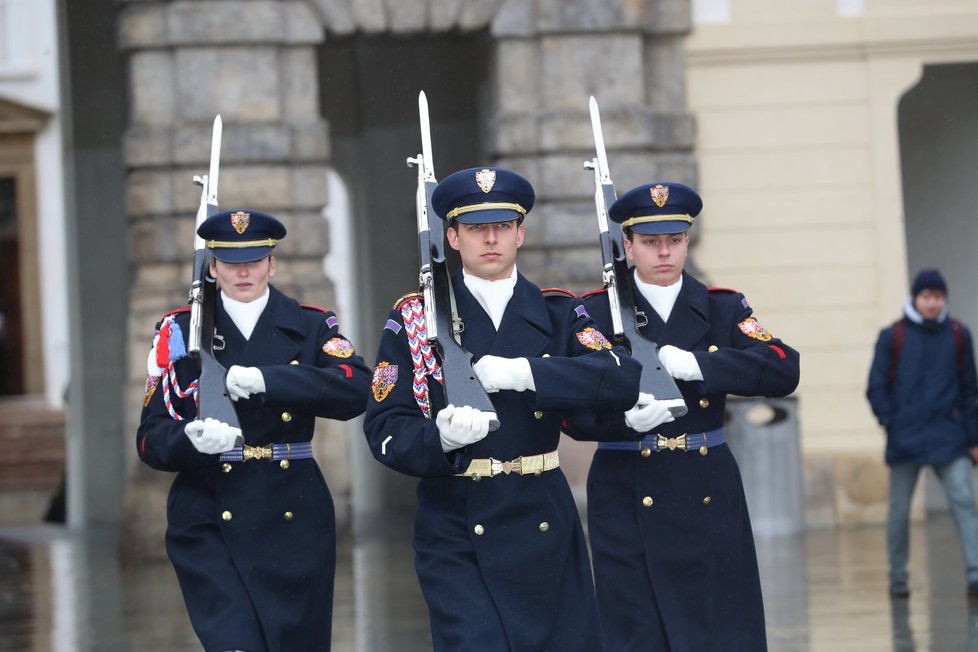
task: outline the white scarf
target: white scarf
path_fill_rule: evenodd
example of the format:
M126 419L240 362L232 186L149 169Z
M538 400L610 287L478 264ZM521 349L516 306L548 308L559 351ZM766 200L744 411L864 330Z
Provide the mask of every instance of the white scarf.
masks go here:
M250 302L241 302L230 298L227 294L222 292L223 305L230 318L247 341L250 337L256 324L268 302L270 293L267 287L265 293L260 297Z
M671 285L667 286L662 286L645 283L639 278L637 272L632 276L635 284L639 291L646 299L661 318L664 323L667 322L682 287L682 276L680 275L679 280Z
M511 274L508 278L497 280L487 280L468 273L463 269L463 280L465 285L490 317L496 330L498 329L507 305L512 296L517 279L517 272L515 264Z

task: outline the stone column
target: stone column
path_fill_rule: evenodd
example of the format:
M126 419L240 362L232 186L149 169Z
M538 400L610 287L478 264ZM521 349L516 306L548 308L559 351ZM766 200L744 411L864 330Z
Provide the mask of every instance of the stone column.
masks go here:
M192 184L192 176L207 172L213 118L221 113L224 125L219 188L220 206L266 210L284 221L290 233L275 252L281 263L275 286L306 303L331 305L334 293L322 270L322 259L328 247L322 209L326 202L327 124L320 115L316 47L325 37L319 20L305 1L123 1L119 32L120 48L128 57L130 102L129 123L123 147L128 168L126 206L133 279L127 341L129 377L125 399L129 437L124 445L133 447L146 371L145 361L155 322L167 311L185 304L191 271L194 220L201 190ZM166 494L173 477L133 462L126 499L123 535L124 548L145 557L162 554ZM346 458L345 439L337 429L320 456ZM335 493L343 494L344 478L331 480Z
M592 289L600 284L600 257L593 203L593 176L582 164L595 156L587 100L593 94L599 103L612 178L619 193L649 180L666 178L695 185L694 121L685 104L683 38L692 28L689 0L530 0L506 3L492 24L495 45L493 90L496 102L490 117L489 151L502 164L524 172L534 181L537 198L521 260L521 268L542 284L568 286L574 290Z

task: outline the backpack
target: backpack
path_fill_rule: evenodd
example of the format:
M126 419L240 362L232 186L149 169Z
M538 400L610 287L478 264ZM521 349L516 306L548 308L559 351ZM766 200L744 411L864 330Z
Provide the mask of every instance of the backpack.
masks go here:
M891 384L895 380L897 364L906 336L906 325L901 318L892 324L893 338L891 349L891 356L888 380ZM961 323L952 318L950 322L956 353L956 369L958 376L964 372L964 328Z

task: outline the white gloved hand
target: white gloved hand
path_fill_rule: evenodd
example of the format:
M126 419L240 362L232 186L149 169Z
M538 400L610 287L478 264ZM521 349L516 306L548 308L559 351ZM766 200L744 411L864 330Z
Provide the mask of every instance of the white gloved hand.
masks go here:
M467 446L481 440L488 434L490 422L497 418L494 412L483 411L467 406L457 407L451 404L438 412L436 419L443 451L447 452Z
M638 433L647 433L663 423L671 422L675 420L667 406L667 402L656 400L652 394L640 393L636 405L624 413L625 423Z
M194 447L200 452L206 454L214 454L221 453L231 450L242 436L241 430L228 424L213 418L207 418L202 421L198 419L187 423L184 430Z
M230 396L233 401L240 399L246 399L252 395L266 392L266 387L264 377L259 369L255 367L246 367L235 365L229 369L226 379L226 385Z
M658 349L658 356L662 365L673 378L685 381L703 381L703 375L695 356L690 352L671 345L666 345Z
M535 391L535 384L529 362L526 358L506 358L487 354L472 366L477 377L487 393L492 393L504 390L524 391L528 390Z

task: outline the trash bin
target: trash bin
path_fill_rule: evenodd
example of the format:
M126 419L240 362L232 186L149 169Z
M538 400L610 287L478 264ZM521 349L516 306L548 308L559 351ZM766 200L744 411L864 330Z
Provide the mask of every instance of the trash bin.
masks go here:
M726 404L726 431L728 444L740 468L753 531L757 536L786 536L801 533L805 527L804 519L803 474L801 459L797 398L774 399L764 398L729 398Z

